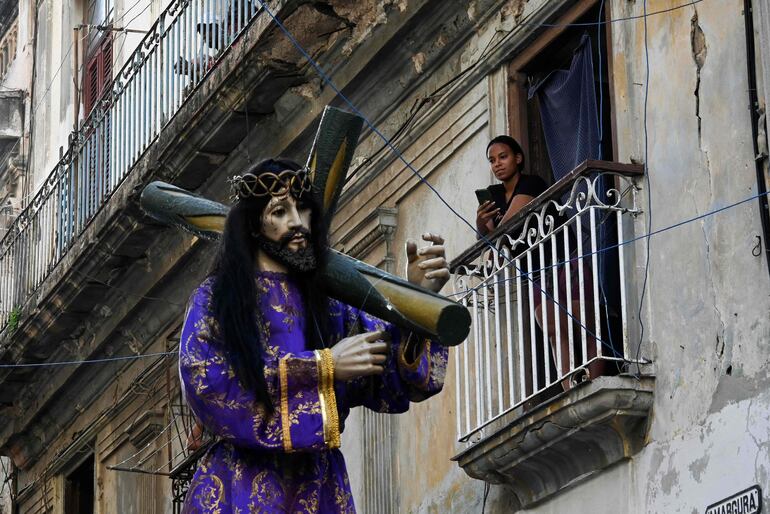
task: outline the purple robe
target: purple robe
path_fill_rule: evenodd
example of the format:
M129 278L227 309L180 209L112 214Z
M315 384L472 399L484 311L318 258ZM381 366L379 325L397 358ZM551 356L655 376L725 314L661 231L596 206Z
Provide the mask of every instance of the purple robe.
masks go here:
M302 298L297 285L289 275L259 271L256 278L261 310L259 329L267 347L262 347L267 387L275 409L271 415L237 379L221 341L216 339L211 307L211 281L207 280L192 295L181 338L179 364L183 390L188 404L205 428L217 437L217 441L200 461L185 500L184 513L353 513L355 509L343 456L339 450L341 430L351 407L365 406L378 412L400 413L408 410L410 401L419 401L441 391L449 351L434 342L400 335L399 329L347 305L331 299L329 317L330 346L344 337L363 331L388 330L392 336L391 352L383 375L338 382L333 380L331 350L308 350L305 341L305 319Z

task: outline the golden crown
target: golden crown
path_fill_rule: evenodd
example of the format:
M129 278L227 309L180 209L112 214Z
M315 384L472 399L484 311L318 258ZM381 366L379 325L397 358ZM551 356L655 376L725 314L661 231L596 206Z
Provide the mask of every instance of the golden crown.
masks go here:
M277 173L269 172L263 172L258 175L250 173L234 176L229 180L231 189L231 196L233 200L239 200L251 197L261 197L269 195L275 197L284 197L290 193L297 198L310 191L312 183L307 167L299 170L284 170Z

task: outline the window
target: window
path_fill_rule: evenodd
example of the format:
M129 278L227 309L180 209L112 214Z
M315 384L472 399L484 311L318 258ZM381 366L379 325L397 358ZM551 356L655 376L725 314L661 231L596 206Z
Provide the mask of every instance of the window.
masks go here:
M596 0L583 0L576 3L509 63L509 126L511 135L520 142L527 160L527 172L540 177L550 186L573 171L585 160L614 161L615 152L612 110L612 93L608 54L610 24L595 24L609 18L607 8L603 9ZM617 250L610 250L597 255L595 264L588 268L589 284L582 288L572 287L572 295L582 293L587 300L575 300L575 308L592 313L591 284L595 275L599 311L596 323L587 329L603 335L605 351L619 354L622 327L618 312L620 293ZM598 247L612 248L617 242L617 230L612 212L592 211L597 217L595 222L574 206L558 215L554 210L548 211L556 220L557 226L569 227L569 260L586 254L591 244L590 234L595 230ZM546 356L545 345L537 344L538 353L530 356L538 388L546 386L545 376L568 372L566 361L561 362L565 369L555 369L554 342L557 321L565 334L571 322L565 306L552 306L551 325L547 332L551 341L550 356ZM596 193L600 197L616 185L611 177L592 174ZM598 366L592 373L615 373L609 366ZM575 356L584 359L593 358L590 352L574 350ZM566 202L569 190L549 199ZM596 341L583 333L582 337L590 350ZM538 327L535 337L540 344L544 337L543 327ZM534 274L546 284L550 278L547 271L543 276ZM538 269L538 255L535 251L532 268ZM547 261L552 258L547 247L543 254ZM567 287L560 295L563 304ZM587 185L576 183L584 191ZM566 260L565 255L553 261Z
M528 159L528 172L540 176L549 186L556 180L548 147L542 118L539 94L531 94L533 89L554 71L569 69L576 51L580 46L584 36L588 37L586 52L591 56L594 78L594 93L599 122L600 143L591 157L604 160L614 160L614 137L612 127L610 74L608 70L608 25L594 26L564 26L570 24L595 23L600 19L599 4L594 0L584 0L571 7L565 15L555 23L558 27L547 29L528 47L517 55L509 64L509 133L520 142ZM601 18L606 19L608 14L602 11Z
M78 178L79 182L77 187L87 190L81 212L82 219L88 219L94 214L112 186L112 143L111 139L112 127L111 110L105 105L102 117L96 117L85 131L85 141L82 152L87 164L87 174ZM112 81L112 39L108 30L106 36L96 44L85 67L84 88L84 115L87 119L104 95L109 91Z
M18 33L18 21L14 20L12 24L5 34L0 37L0 81L4 80L10 66L15 59Z
M92 452L75 470L66 477L65 482L65 505L64 514L94 514L94 488L95 480L94 455Z
M111 85L112 79L112 39L108 33L99 44L88 59L85 69L84 86L84 113L87 118L104 92Z

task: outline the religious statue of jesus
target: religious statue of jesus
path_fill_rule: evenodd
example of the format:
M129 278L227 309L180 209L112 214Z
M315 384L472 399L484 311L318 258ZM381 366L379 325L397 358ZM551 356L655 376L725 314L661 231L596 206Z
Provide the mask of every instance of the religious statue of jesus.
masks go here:
M215 261L207 279L192 293L181 337L179 363L184 396L198 421L217 438L199 464L188 491L183 513L311 512L351 513L356 511L339 441L349 409L361 405L378 412L405 413L411 401L421 401L442 390L448 355L447 347L374 318L353 306L325 297L314 280L328 247L327 234L317 202L310 193L311 183L306 169L287 159L271 159L255 165L231 181L235 202L228 215ZM414 241L407 242L407 278L411 282L438 293L449 277L442 237L436 234L422 235L428 245L419 249Z

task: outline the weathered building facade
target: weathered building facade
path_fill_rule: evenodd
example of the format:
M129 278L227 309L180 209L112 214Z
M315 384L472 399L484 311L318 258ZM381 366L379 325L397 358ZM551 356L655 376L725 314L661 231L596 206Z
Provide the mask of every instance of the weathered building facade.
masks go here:
M770 282L765 223L768 168L765 110L770 93L770 9L765 2L736 0L576 1L550 0L390 0L313 2L272 0L265 3L345 96L391 144L370 128L361 139L333 229L334 247L392 272L404 269L403 243L428 229L445 234L455 276L445 291L470 308L474 325L467 343L453 350L444 393L398 417L355 411L347 422L342 443L358 508L363 512L696 512L755 485L767 496L770 472ZM0 182L14 207L0 249L0 452L13 462L12 497L17 512L173 513L194 456L184 449L190 419L181 399L174 356L187 297L205 275L214 246L152 221L138 209L138 194L149 181L163 179L216 200L227 201L226 179L253 161L280 154L304 160L324 104L351 108L286 37L259 0L149 2L4 2L2 16L16 19L15 60L0 59L0 109L17 109L19 121L0 119ZM500 258L472 230L477 203L472 191L494 182L484 150L490 138L507 132L523 143L530 170L554 186L489 238ZM587 70L589 117L599 122L589 162L558 173L549 116L565 121L577 107L549 90L553 70ZM577 321L539 329L536 304ZM574 275L575 306L559 286L561 269Z

